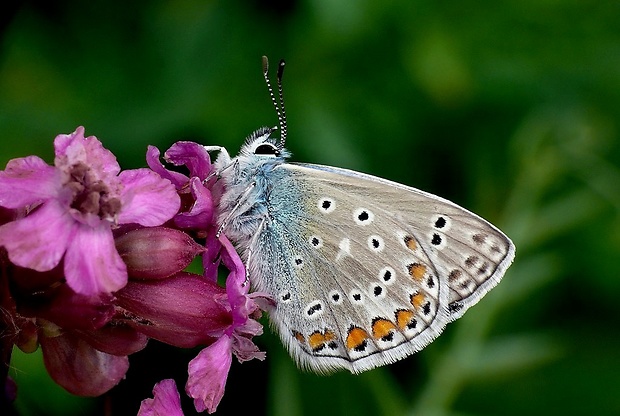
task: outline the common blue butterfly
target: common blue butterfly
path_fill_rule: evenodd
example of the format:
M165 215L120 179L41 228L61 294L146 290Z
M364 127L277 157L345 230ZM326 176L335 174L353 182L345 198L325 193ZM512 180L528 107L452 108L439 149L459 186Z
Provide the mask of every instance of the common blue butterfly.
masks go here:
M260 128L248 137L238 156L232 159L224 148L211 146L206 149L220 152L214 166L224 188L218 207L219 229L236 244L245 262L253 288L271 295L277 301L269 316L284 344L301 367L322 373L343 369L357 373L396 361L422 349L441 333L446 324L460 317L498 283L514 258L515 247L509 238L489 222L445 199L398 183L346 169L310 164L287 163L290 154L284 147L287 131L281 80L285 61L280 61L277 75L278 101L269 82L267 58L263 57L263 74L279 119L280 139L270 137L277 128Z

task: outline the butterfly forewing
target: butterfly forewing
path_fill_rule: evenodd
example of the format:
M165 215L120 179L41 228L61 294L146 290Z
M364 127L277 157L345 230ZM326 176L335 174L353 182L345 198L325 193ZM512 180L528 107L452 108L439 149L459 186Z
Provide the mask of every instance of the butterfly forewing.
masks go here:
M417 239L421 249L428 255L442 282L449 287L449 320L457 319L470 307L477 303L481 297L497 284L514 258L515 250L513 243L506 235L484 219L449 201L431 194L387 180L348 170L318 165L302 164L287 164L285 168L302 170L308 181L320 183L319 187L329 187L342 190L346 195L362 195L370 205L379 207L392 216L400 226L409 230Z

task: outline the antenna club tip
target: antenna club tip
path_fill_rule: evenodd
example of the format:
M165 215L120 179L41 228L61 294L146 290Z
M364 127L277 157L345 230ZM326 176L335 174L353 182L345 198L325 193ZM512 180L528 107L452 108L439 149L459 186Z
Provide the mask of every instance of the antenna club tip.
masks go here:
M285 63L284 59L281 59L279 62L277 73L277 78L280 80L282 77L285 65Z
M268 67L269 65L267 56L262 55L262 61L263 71L266 72L268 71Z

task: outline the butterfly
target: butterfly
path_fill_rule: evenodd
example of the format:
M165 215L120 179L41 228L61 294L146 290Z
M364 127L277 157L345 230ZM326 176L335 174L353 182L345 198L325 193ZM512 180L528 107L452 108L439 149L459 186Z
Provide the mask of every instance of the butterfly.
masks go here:
M263 75L279 119L280 139L270 137L279 127L258 129L247 138L238 155L232 159L224 147L207 146L208 151L220 151L214 165L223 189L218 206L219 233L223 232L236 245L246 265L249 280L255 290L268 293L276 302L269 315L284 344L300 367L321 373L343 369L358 373L399 360L422 349L436 338L448 323L460 317L498 283L513 260L516 248L509 238L489 222L445 199L402 184L346 169L312 164L288 163L289 153L284 146L287 132L282 85L284 61L280 61L277 73L278 101L270 83L267 57L263 57Z

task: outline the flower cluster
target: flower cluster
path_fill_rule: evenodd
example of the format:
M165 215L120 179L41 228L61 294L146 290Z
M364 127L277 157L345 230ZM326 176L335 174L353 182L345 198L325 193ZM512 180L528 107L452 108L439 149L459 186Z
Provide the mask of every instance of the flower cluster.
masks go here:
M97 396L109 391L124 377L129 365L128 356L144 348L150 338L183 348L206 346L189 364L186 391L199 411L214 412L222 397L233 354L241 361L264 357L251 338L262 333L262 326L255 320L270 300L260 294L248 294L243 263L225 236L216 237L215 202L222 191L213 177L209 155L203 146L190 142L177 142L163 156L168 165L183 166L190 176L166 168L161 162L159 150L150 146L147 152L147 168L121 171L114 155L94 136L85 137L83 127L70 134L57 136L54 142L55 156L53 167L35 155L11 160L0 174L0 331L0 352L3 365L0 380L4 386L3 403L15 397L15 386L8 374L12 347L16 346L27 353L42 348L45 366L53 380L74 395ZM139 415L182 414L175 381L165 380L154 387L155 399L144 400ZM203 274L195 274L184 271L197 255L202 257ZM220 262L229 270L225 288L216 284Z

